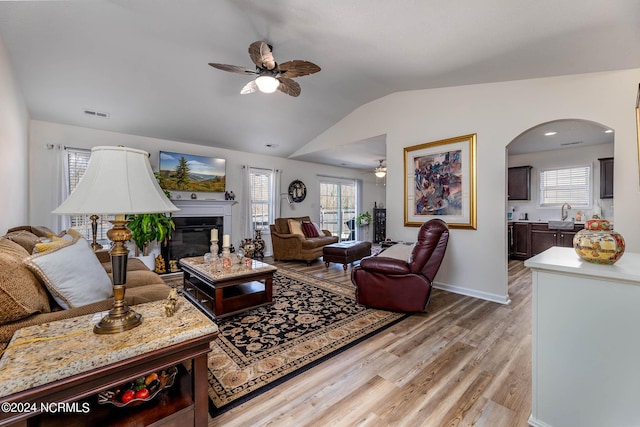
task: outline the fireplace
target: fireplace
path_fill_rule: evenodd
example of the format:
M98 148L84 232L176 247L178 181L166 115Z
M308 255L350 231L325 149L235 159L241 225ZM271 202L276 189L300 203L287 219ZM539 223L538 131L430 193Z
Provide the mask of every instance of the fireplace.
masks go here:
M223 234L231 234L231 207L236 201L208 200L189 200L177 199L171 201L181 210L172 215L176 227L168 244L162 246L162 255L165 260L179 260L186 257L201 256L210 251L210 238L212 229L217 229L219 237L218 247L221 251L222 239Z
M220 216L215 217L174 217L175 229L167 245L163 247L163 258L169 260L179 260L185 257L201 256L210 251L210 238L212 229L217 229L220 236L222 236L224 219ZM221 251L221 240L218 244Z

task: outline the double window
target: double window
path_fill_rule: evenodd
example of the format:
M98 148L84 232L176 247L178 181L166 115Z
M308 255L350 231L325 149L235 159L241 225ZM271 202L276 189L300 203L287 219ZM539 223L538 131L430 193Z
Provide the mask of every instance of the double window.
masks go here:
M251 226L250 230L258 230L265 231L269 229L269 224L274 223L274 201L272 197L273 191L274 171L269 169L250 168L250 220Z
M568 203L574 207L579 207L586 208L591 206L591 165L565 168L541 170L540 175L540 207L553 207Z
M66 160L68 183L67 181L69 195L75 189L87 168L91 154L91 150L74 148L66 148ZM92 222L89 215L71 215L71 227L79 232L89 240L92 240ZM106 232L111 228L111 224L108 220L108 216L102 214L97 221L98 226L97 235L97 240L107 240Z
M320 177L319 181L320 195L320 228L331 231L332 235L339 237L341 241L357 239L356 221L358 201L358 186L356 180L327 177Z

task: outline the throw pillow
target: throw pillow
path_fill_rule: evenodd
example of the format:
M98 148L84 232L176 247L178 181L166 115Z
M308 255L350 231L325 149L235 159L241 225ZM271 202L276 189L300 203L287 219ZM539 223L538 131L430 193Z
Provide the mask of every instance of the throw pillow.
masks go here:
M288 220L289 230L291 234L296 234L304 236L304 234L302 230L300 221L291 219Z
M324 236L324 234L321 230L320 225L319 227L318 223L312 222L313 225L317 231L318 235L320 236Z
M57 303L64 309L73 308L104 300L113 296L111 280L85 239L76 239L72 244L28 257L24 261L28 268L41 278Z
M64 233L64 236L59 236L62 237L71 237L71 239L78 238L84 238L84 236L78 231L72 228L71 228L67 230L61 233L61 234Z
M310 238L319 237L319 233L315 227L311 222L306 222L306 221L302 223L301 227L304 234L306 238Z
M29 231L23 230L18 231L12 231L6 234L4 237L18 244L28 251L29 254L33 253L34 248L36 243L38 243L40 238L34 234Z
M20 245L8 239L1 238L0 243L0 308L0 324L15 321L29 316L33 314L50 312L49 299L44 287L28 268L22 264L22 260L28 257L29 253Z
M34 249L34 253L40 253L59 248L71 244L73 240L68 239L63 237L51 236L50 238L44 239L40 242L35 245Z

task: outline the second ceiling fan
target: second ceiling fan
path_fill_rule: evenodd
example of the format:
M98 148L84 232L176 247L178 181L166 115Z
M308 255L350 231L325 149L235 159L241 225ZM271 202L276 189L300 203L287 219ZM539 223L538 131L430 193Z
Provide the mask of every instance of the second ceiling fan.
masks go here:
M301 92L301 87L293 78L311 74L321 71L320 67L313 63L303 60L293 60L278 64L275 60L272 53L272 47L263 41L254 41L249 47L248 51L251 59L255 65L255 69L252 69L240 66L215 63L209 63L210 66L225 71L249 75L256 75L257 77L245 85L241 90L241 94L247 94L255 92L259 90L266 93L271 93L279 90L284 93L295 97L299 96Z

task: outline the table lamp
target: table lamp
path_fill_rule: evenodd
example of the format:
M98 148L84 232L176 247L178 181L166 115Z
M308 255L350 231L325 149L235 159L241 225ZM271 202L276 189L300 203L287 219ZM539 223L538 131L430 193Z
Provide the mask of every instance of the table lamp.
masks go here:
M114 244L110 252L112 264L114 303L113 307L94 328L94 332L100 334L110 334L129 330L141 324L143 317L128 307L124 298L125 291L128 250L124 244L131 239L131 232L126 226L125 214L159 213L174 212L179 210L166 196L156 180L148 160L149 154L145 151L119 146L100 146L93 149L84 175L73 192L53 213L73 215L94 214L115 215L115 219L110 221L114 226L107 232L107 236Z

